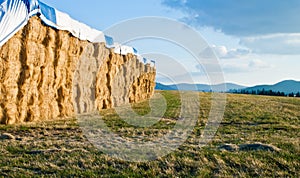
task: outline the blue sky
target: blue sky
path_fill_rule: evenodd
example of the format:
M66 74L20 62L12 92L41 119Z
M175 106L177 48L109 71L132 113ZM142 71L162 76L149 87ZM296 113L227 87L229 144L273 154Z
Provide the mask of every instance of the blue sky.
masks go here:
M71 17L99 30L104 30L117 23L124 20L146 16L158 16L176 19L189 25L196 29L214 50L219 59L220 64L223 70L226 81L250 86L258 84L272 84L287 79L291 79L300 80L300 21L299 17L300 7L300 0L294 0L285 1L279 0L251 0L247 1L233 0L154 0L141 1L139 0L115 1L95 1L97 0L84 1L74 0L69 3L67 1L49 0L44 0L44 2L64 12L68 13ZM199 70L199 64L189 60L190 56L184 52L166 43L153 40L136 41L135 43L130 44L139 49L140 53L158 52L167 54L176 58L185 66L189 69L197 83L209 83L207 79ZM184 75L178 76L173 77L179 77L181 82L184 82ZM158 80L164 81L158 77Z

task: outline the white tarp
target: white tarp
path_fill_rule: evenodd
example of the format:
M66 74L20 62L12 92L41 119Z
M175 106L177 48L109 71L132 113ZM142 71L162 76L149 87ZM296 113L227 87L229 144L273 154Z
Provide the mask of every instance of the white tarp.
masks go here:
M57 29L66 30L70 32L75 36L82 40L87 40L93 42L106 42L105 36L103 32L99 31L88 26L71 18L68 14L63 13L57 10L55 10L56 16L56 27Z
M140 56L135 48L128 46L114 43L113 38L107 36L101 31L99 31L71 18L68 14L61 12L43 3L38 0L0 0L0 47L5 43L15 34L23 27L27 24L30 17L34 15L38 14L42 21L47 25L60 30L65 30L70 32L74 36L82 40L87 40L91 42L105 42L107 47L115 48L114 52L122 55L126 55L130 53L139 56L141 62L148 63L152 63L143 58Z
M145 64L149 64L152 66L150 67L155 67L155 61L153 60L149 60L145 58L143 58L139 53L138 55L138 51L134 48L130 46L123 45L116 43L114 45L114 53L122 55L133 54L137 56L137 58L139 61L144 63Z
M138 55L137 50L130 46L122 45L116 43L114 46L115 46L114 52L119 54L122 55L126 55L131 53L132 54Z
M1 2L0 7L0 46L1 46L7 41L19 30L24 26L26 25L29 16L27 7L25 3L21 0L7 0Z
M0 46L1 46L6 42L16 33L23 27L27 24L29 18L33 15L35 15L38 11L38 1L36 0L0 0Z
M6 42L16 33L23 27L26 25L30 17L34 15L38 14L42 21L47 25L55 28L61 30L66 30L72 33L72 35L82 40L87 40L91 42L103 42L107 44L107 46L112 47L113 43L113 39L111 37L107 36L101 31L99 31L73 19L68 15L53 8L37 0L0 0L0 47Z
M104 33L95 29L92 28L76 20L72 19L69 15L49 6L41 2L40 1L40 6L41 12L40 10L41 15L40 16L44 23L45 23L50 26L60 30L65 30L70 32L74 36L82 40L87 40L91 42L105 42L106 44L106 39Z

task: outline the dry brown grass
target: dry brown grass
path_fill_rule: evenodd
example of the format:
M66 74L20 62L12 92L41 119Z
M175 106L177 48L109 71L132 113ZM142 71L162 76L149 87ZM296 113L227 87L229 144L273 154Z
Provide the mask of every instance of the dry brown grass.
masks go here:
M0 133L10 133L15 138L0 140L0 176L11 177L27 176L90 177L175 177L294 177L299 177L300 159L299 131L300 127L300 100L295 98L272 97L243 95L228 95L226 110L224 118L213 141L204 147L200 148L198 142L207 120L210 107L210 94L200 93L201 104L200 111L200 116L197 124L188 140L172 153L153 161L140 163L128 162L113 158L98 150L86 138L79 127L76 119L60 120L52 122L41 122L33 124L8 126L0 126ZM168 108L162 120L150 128L140 128L132 126L119 119L113 110L103 111L103 119L110 129L124 138L135 136L148 136L149 140L163 135L173 127L178 117L180 102L178 93L169 91L159 91L168 100ZM227 144L241 146L255 143L271 146L279 150L259 149L238 149L229 151L219 148ZM149 110L148 103L144 102L134 106L137 112L145 113Z

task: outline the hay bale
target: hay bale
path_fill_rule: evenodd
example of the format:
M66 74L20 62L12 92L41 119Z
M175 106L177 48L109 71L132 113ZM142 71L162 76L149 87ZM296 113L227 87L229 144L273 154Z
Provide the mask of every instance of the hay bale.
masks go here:
M0 49L0 119L2 124L9 124L54 119L60 117L70 117L81 113L113 107L131 102L138 102L152 96L154 92L155 81L155 69L145 65L140 62L137 57L131 54L125 56L116 54L111 50L106 48L104 43L95 44L80 40L66 31L57 30L42 24L41 20L37 17L32 17L27 25L23 28L6 43Z

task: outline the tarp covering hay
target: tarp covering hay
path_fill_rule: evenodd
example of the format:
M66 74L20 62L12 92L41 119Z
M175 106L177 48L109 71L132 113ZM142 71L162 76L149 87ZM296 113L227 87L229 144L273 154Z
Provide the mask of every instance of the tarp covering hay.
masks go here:
M45 24L59 30L66 30L70 32L74 36L82 40L87 40L91 42L105 42L108 46L112 46L114 42L112 38L106 35L101 31L92 28L76 20L72 19L69 15L58 10L45 4L38 0L0 0L0 47L10 38L16 33L17 33L20 28L24 27L32 16L38 15L43 22Z
M109 108L132 102L138 102L151 97L154 93L155 79L155 68L149 64L144 64L137 55L129 53L125 55L121 55L106 47L106 41L99 43L92 43L86 40L82 40L74 36L69 30L60 30L44 24L39 16L34 16L27 20L26 25L21 28L0 47L0 118L2 124L10 124L34 121L39 120L47 120L62 117L69 117L81 113Z

